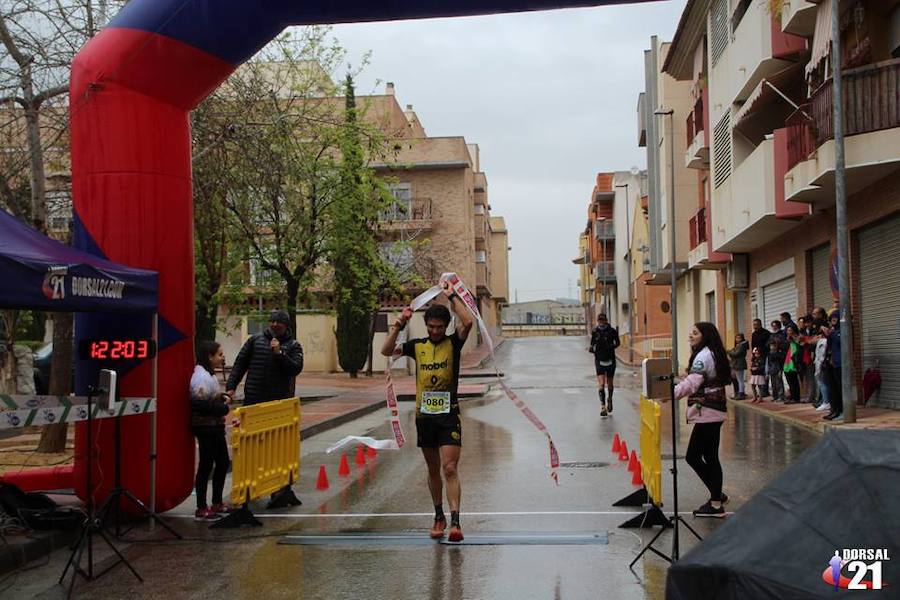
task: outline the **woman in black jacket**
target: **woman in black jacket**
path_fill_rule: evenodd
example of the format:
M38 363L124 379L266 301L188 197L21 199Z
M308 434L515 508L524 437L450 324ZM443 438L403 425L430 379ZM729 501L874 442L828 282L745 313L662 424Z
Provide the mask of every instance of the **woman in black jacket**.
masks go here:
M225 418L229 411L231 397L221 392L220 384L213 373L224 364L225 358L219 344L212 341L202 341L197 346L197 363L190 383L191 419L192 431L198 441L199 453L199 462L195 482L197 508L194 520L203 521L215 520L231 510L223 501L223 489L229 465L229 458L225 433ZM212 507L208 506L206 500L207 485L211 472L213 476Z

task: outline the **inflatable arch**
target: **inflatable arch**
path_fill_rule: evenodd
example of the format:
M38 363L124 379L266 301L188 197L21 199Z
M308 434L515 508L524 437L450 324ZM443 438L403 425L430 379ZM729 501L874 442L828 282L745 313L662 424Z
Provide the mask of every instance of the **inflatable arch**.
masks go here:
M155 505L160 512L176 506L190 494L193 481L193 441L189 429L187 386L193 366L194 300L190 111L244 62L286 27L292 25L456 16L636 2L647 0L546 1L502 0L393 0L385 2L302 0L131 0L106 28L81 50L71 65L70 94L72 183L77 246L115 261L159 271L158 454ZM144 500L150 500L149 472L150 420L143 415L122 420L123 484ZM126 319L84 314L76 318L77 337L97 335L149 334L151 317ZM101 480L96 496L104 498L113 484L112 427L101 427L95 449ZM122 376L120 388L124 396L147 396L151 388L150 364L142 364ZM84 480L86 441L82 426L76 432L75 484ZM82 363L77 368L76 387L80 393L95 379L96 367ZM78 495L87 497L83 486Z

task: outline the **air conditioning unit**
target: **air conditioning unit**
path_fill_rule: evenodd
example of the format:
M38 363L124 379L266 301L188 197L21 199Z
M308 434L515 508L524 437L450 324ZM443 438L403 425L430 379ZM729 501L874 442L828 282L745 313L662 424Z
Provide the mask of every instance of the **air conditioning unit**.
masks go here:
M729 289L734 290L746 290L749 286L749 262L747 254L732 254L732 261L727 264L726 269L726 284Z

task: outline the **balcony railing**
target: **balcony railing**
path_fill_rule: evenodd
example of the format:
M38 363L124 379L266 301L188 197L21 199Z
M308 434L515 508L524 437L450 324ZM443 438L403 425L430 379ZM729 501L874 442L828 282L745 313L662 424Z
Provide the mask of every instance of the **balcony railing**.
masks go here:
M812 105L804 104L786 119L788 160L787 171L792 169L801 162L806 161L815 150L816 146L813 130L814 123L809 117Z
M695 104L692 112L688 113L686 124L687 146L691 146L695 139L696 135L704 131L704 125L703 102L702 98L698 98Z
M615 279L616 275L615 268L615 261L600 261L594 264L594 277L599 281L607 281Z
M379 216L379 221L386 223L392 223L410 221L428 221L432 219L432 202L430 198L411 198L408 202L403 200L397 200L387 209L383 211Z
M595 221L594 225L595 229L595 238L598 240L615 238L615 226L613 221L609 219L602 221Z
M843 71L842 76L843 109L844 117L844 132L846 136L900 127L900 103L897 90L900 85L900 59L894 59ZM816 125L816 145L819 146L834 137L833 126L833 82L829 79L814 92L811 99L812 115Z
M690 229L689 233L690 241L690 249L692 250L698 246L707 242L707 237L706 230L707 226L706 219L706 208L702 207L698 211L690 220Z

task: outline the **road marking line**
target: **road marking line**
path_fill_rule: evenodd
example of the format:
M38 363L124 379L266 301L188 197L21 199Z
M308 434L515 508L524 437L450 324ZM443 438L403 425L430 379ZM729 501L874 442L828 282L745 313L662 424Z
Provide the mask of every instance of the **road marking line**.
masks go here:
M580 393L580 391L576 389L568 388L567 388L563 390L564 394L572 395L576 395Z
M253 513L258 518L283 518L306 519L341 518L386 518L425 517L434 516L434 512L406 513L314 513L307 514L295 513ZM510 511L508 512L463 512L466 517L480 516L587 516L628 516L641 515L642 511ZM169 516L176 518L193 519L194 514L174 514ZM683 511L680 515L692 515L692 511Z

